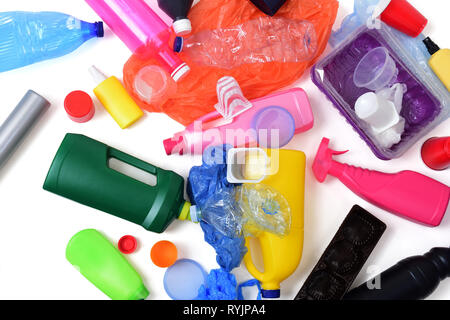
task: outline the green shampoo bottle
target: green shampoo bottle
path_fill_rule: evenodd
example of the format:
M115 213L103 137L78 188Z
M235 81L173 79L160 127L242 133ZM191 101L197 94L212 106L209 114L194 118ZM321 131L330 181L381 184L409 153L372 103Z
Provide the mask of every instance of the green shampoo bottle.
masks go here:
M182 220L188 219L190 204L184 200L184 179L174 172L161 169L93 139L82 135L67 133L52 163L43 187L46 190L88 206L95 208L140 225L150 231L162 233L172 221L178 218ZM156 185L150 185L137 180L111 168L108 161L113 158L144 171L156 177Z
M79 232L72 237L67 246L66 251L66 258L77 270L93 284L113 300L144 300L149 294L140 276L119 251L100 233L94 229L87 229Z

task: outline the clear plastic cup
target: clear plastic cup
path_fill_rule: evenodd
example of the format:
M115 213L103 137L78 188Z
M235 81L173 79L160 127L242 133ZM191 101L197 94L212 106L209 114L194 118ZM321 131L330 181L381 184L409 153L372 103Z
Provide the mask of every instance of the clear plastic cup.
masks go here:
M398 75L398 70L393 59L386 48L382 47L377 47L366 54L357 65L353 77L354 84L360 88L366 88L373 91L379 90L389 85L393 79Z
M149 65L144 67L136 74L133 85L135 93L140 99L149 104L159 106L165 103L172 95L176 93L177 87L176 83L165 70L158 66L154 65Z

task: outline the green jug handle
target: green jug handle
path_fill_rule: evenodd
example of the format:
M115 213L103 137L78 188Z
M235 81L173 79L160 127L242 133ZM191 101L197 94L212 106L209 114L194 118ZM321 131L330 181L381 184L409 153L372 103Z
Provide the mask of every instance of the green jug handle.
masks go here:
M150 164L132 156L119 150L110 147L108 150L108 157L111 158L115 158L128 164L147 172L156 176L157 176L158 172L158 168Z

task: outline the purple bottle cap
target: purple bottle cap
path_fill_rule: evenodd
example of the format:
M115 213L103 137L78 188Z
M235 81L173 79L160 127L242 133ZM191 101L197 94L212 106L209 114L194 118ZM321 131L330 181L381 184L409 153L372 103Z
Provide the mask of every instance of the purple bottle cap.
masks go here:
M271 106L261 110L261 111L257 113L253 119L252 127L256 131L258 144L264 148L280 148L288 144L295 134L295 121L290 112L279 106Z

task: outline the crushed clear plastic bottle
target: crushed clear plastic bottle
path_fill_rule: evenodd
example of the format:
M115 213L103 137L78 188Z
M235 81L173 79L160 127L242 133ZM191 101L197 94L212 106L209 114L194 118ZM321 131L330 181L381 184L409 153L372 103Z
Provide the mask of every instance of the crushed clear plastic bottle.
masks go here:
M241 237L243 230L242 220L243 212L236 198L237 188L226 190L220 193L216 193L206 201L205 205L201 210L201 220L207 223L226 236L230 238L237 238Z
M262 232L269 232L280 236L284 236L288 234L290 230L291 220L291 213L289 205L287 201L282 194L273 188L263 184L243 184L239 189L238 194L239 198L238 201L243 211L243 227L245 236L251 236L256 237Z
M276 62L302 62L311 60L315 56L317 49L317 38L314 26L310 21L292 20L284 18L261 17L242 24L227 28L202 31L186 39L177 38L174 47L176 51L184 51L195 64L217 67L227 69L231 69L244 64Z
M244 236L249 236L256 237L262 232L269 232L281 236L285 236L290 232L291 220L291 213L289 205L287 201L282 194L273 188L263 184L245 184L243 185L215 194L207 200L202 209L198 212L192 212L191 216L198 215L194 219L202 220L216 229L226 236L232 238L238 238Z

